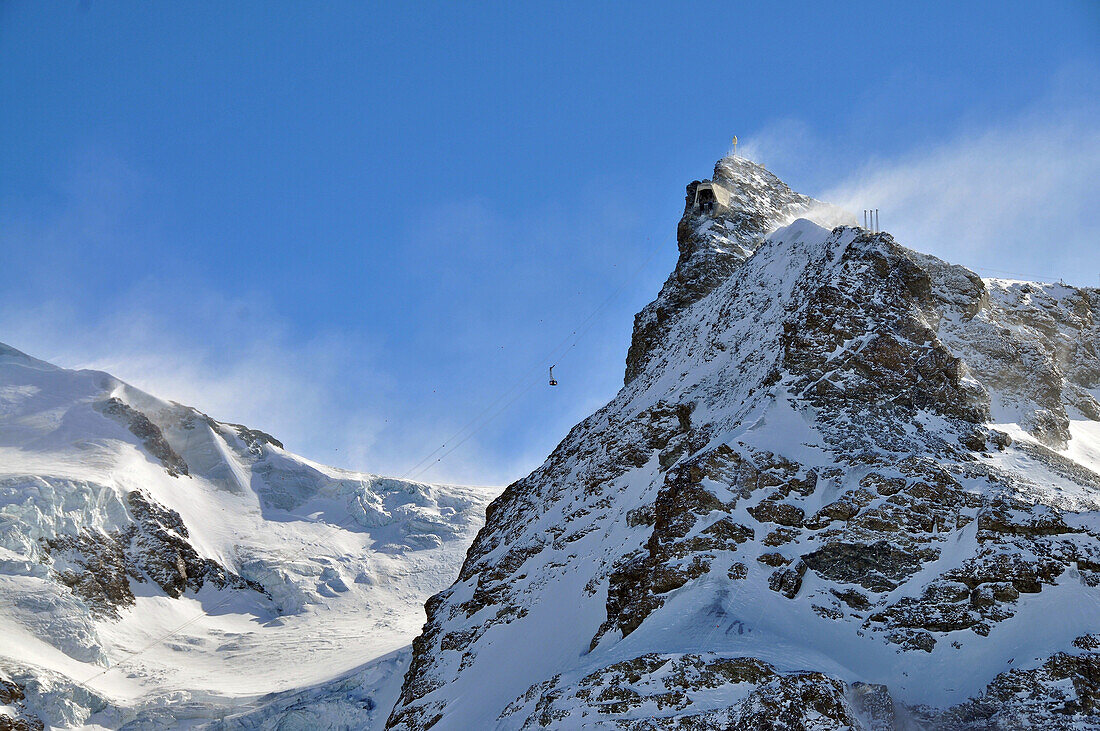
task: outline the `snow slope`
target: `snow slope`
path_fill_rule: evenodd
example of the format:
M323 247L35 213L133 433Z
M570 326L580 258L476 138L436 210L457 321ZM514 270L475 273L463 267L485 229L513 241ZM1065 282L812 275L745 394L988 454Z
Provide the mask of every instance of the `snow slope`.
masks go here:
M0 344L0 637L0 706L54 726L197 725L222 717L226 728L315 716L336 727L357 727L384 722L409 657L407 645L423 623L423 599L451 583L493 492L478 488L424 484L329 468L289 453L269 434L218 422L191 408L158 399L101 372L65 370ZM293 708L308 698L313 712Z
M982 280L968 270L901 248L890 235L843 226L828 230L807 219L819 207L752 162L728 157L717 164L713 179L738 192L729 212L714 216L691 211L693 182L679 229L680 261L656 300L637 315L623 389L609 404L575 427L543 465L494 500L455 585L434 596L389 729L544 728L1098 728L1100 720L1100 462L1096 439L1100 415L1100 291L1057 286Z

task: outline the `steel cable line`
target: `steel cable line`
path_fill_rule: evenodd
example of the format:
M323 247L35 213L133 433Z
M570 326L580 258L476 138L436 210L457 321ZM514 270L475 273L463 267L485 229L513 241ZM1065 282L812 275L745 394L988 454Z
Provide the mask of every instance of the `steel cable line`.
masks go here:
M124 666L183 630L228 604L237 594L231 593L222 600L195 616L185 621L133 652L128 652L126 657L118 662L93 674L83 681L72 681L90 690L89 684L113 670ZM574 347L579 339L591 329L597 316L634 280L655 257L661 247L655 247L640 267L630 276L551 351L544 360L535 365L540 368L572 339L573 341L558 357L562 357ZM424 474L487 425L533 387L537 383L533 381L500 408L472 432L468 434L457 444L419 473ZM461 430L456 435L462 434L469 426L477 422L494 406L524 382L522 378L495 399ZM344 521L330 525L337 529L349 528L355 517L350 513ZM288 562L299 558L311 546L305 545L289 557ZM422 464L445 447L445 442L417 464ZM277 570L272 567L264 578L268 579L276 575ZM403 479L417 467L415 466L399 479Z
M1017 277L1021 277L1023 281L1038 283L1055 283L1053 275L1044 275L1028 274L1001 270L983 266L975 266L974 269ZM995 279L1000 277L991 277Z
M536 372L541 374L544 367L551 362L555 365L573 350L581 338L589 332L604 309L621 294L624 289L636 279L660 251L662 247L654 247L650 254L636 270L630 275L573 330L555 347L523 373L520 378L447 441L451 442L484 417L494 406L520 386ZM498 416L536 385L540 381L532 380L527 386L465 436L437 459L417 471L420 466L446 446L446 442L407 472L402 478L419 479L441 461L482 430Z
M533 367L524 371L524 375L511 386L500 394L468 422L427 455L405 472L399 479L406 479L450 443L461 436L495 406L525 381L529 373L553 358L555 353L576 333L572 332L541 359L536 362Z

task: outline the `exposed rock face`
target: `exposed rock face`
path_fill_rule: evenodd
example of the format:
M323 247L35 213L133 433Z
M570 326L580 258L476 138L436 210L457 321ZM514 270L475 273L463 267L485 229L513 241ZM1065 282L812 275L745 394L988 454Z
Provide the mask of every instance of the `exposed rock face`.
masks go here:
M26 696L24 686L14 681L0 677L0 707L6 706L15 712L11 715L0 709L0 731L42 731L44 725L42 721L27 710L25 700Z
M987 687L982 696L958 705L944 712L926 708L915 709L915 715L929 726L947 731L958 729L1003 729L1026 728L1061 729L1095 728L1100 722L1100 653L1076 649L1072 652L1059 652L1031 670L1013 669L998 675ZM1077 638L1074 642L1075 648L1095 650L1100 644L1096 635Z
M994 417L999 421L1016 421L1044 445L1058 449L1067 446L1071 411L1089 420L1100 420L1100 404L1095 393L1100 384L1100 290L997 280L984 281L962 267L953 267L931 257L912 254L935 283L934 292L938 309L942 312L941 333L948 345L963 358L976 379L986 385L994 395Z
M503 712L500 721L508 721L513 714L523 712L533 700L535 712L525 717L525 726L544 728L574 728L599 721L609 728L638 729L794 729L858 727L865 716L887 723L892 709L889 699L875 704L871 697L885 692L866 688L856 695L843 683L816 672L781 673L766 663L750 658L729 658L712 655L672 655L648 654L604 668L567 687L561 687L559 677L538 686ZM698 707L692 696L701 692L743 697L736 703L708 709Z
M244 579L212 559L200 556L188 540L188 530L177 512L158 505L139 491L127 493L126 502L133 520L126 527L109 532L85 529L75 536L60 535L42 539L43 548L60 581L88 603L96 616L118 618L119 610L132 605L136 601L129 581L141 583L152 581L172 598L180 598L188 588L196 592L208 583L220 588L249 589L264 593L262 585Z
M110 397L97 405L100 411L126 425L131 432L141 440L148 453L160 461L171 476L188 475L187 463L169 445L160 428L149 419L146 415L130 406L117 397Z
M1100 629L1100 477L1097 471L1100 295L1094 290L985 281L961 267L904 249L888 234L841 226L829 232L803 219L768 233L811 205L757 165L737 159L720 161L714 177L735 192L729 212L716 219L686 210L678 231L681 257L660 295L637 316L623 390L609 404L574 428L543 465L492 503L457 583L428 602L427 615L390 729L526 728L995 728L1098 723L1093 647L1073 646L1073 638Z

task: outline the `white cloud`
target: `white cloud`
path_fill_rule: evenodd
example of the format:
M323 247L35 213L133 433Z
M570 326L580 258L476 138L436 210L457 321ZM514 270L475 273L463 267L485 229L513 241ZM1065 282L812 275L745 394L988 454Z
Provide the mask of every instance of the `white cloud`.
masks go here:
M350 333L317 333L306 338L296 337L268 304L258 297L227 298L212 292L183 291L161 281L135 285L107 308L92 315L60 304L0 308L0 341L63 367L103 370L153 395L192 406L220 420L239 423L271 433L293 451L320 462L375 473L402 476L438 445L448 443L443 463L425 462L410 478L464 484L502 485L533 469L546 455L530 445L497 443L510 418L538 406L522 398L490 421L481 417L475 426L486 425L484 431L460 433L463 444L451 453L453 435L475 415L462 410L455 398L466 388L460 383L446 394L397 382L381 350Z
M401 475L455 432L524 371L606 295L606 272L618 274L608 237L641 243L633 210L618 198L588 195L600 205L542 201L534 210L510 213L477 200L453 201L419 220L401 241L421 279L437 290L431 296L448 307L398 340L403 353L390 353L352 331L308 332L309 324L279 315L273 296L252 289L229 296L185 277L150 276L135 283L112 271L88 273L70 256L39 256L36 252L100 250L114 256L119 236L163 245L165 241L132 204L154 182L143 178L110 156L91 156L62 178L64 206L58 216L42 218L23 213L20 230L3 232L0 239L24 252L20 276L34 270L35 284L0 298L0 341L62 366L104 370L154 395L196 407L215 418L269 431L297 453L324 463L385 474ZM424 479L475 484L503 484L533 469L580 414L556 414L557 422L548 423L544 403L519 401L425 474ZM580 252L564 262L578 291L564 290L550 276L563 247ZM106 276L118 289L102 288L90 297L89 277ZM481 292L470 297L470 270L479 271ZM573 386L587 392L593 384L574 381ZM629 315L618 324L629 328Z

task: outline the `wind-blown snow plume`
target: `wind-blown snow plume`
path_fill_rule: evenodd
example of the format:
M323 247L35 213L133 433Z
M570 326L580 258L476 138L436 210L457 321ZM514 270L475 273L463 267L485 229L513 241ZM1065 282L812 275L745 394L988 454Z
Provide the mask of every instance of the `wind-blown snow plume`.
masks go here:
M1100 190L1094 181L1100 180L1100 126L1092 119L1071 116L1057 119L1031 117L1011 126L994 128L912 152L898 160L869 162L860 173L828 190L821 197L851 211L878 207L884 228L921 250L992 266L1005 259L1017 262L1008 266L1025 267L1049 278L1079 276L1079 268L1070 264L1089 254L1100 235L1100 220L1093 215L1100 207ZM1036 245L1038 241L1056 242L1057 248ZM1100 259L1093 259L1092 264L1100 268ZM1095 283L1094 271L1087 284Z

